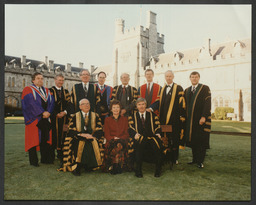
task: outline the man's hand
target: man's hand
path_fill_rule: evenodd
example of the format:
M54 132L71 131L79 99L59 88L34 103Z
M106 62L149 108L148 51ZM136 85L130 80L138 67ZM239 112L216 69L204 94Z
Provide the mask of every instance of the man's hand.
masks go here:
M59 113L55 116L58 118L61 118L65 116L66 114L64 111Z
M121 116L123 116L126 112L125 108L124 110L123 108L121 111Z
M145 110L148 112L152 112L152 109L148 108Z
M140 135L141 134L137 133L134 138L136 139L134 140L138 140L140 136Z
M48 111L44 111L46 112L43 112L43 118L49 118L50 117L50 113Z
M200 125L203 125L205 123L206 119L205 117L201 117L200 121L199 122Z
M94 139L94 137L92 135L84 133L80 133L82 134L78 134L78 135L87 139Z

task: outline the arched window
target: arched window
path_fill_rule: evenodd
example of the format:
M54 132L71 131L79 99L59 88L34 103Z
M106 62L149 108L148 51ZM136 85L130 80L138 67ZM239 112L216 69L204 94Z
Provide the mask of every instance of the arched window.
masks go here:
M223 98L221 96L219 99L219 107L223 107Z
M23 78L22 87L24 88L26 85L26 80L27 79Z
M15 78L13 76L12 80L12 84L11 87L15 87Z
M229 107L230 105L230 100L229 99L225 99L225 107Z
M8 87L11 87L11 77L9 77L8 82Z

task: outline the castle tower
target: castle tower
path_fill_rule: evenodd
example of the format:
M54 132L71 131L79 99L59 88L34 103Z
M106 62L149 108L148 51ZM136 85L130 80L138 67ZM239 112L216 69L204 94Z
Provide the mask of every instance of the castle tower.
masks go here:
M120 75L125 72L130 74L130 85L134 86L138 88L140 85L139 79L140 73L145 67L150 57L164 52L163 45L164 47L164 36L157 33L156 15L154 12L148 11L147 14L147 26L145 29L141 25L135 28L125 29L125 21L122 19L116 19L115 24L115 34L113 55L113 59L112 63L113 67L112 69L114 73L113 78L113 86L121 84ZM144 72L141 74L144 75Z

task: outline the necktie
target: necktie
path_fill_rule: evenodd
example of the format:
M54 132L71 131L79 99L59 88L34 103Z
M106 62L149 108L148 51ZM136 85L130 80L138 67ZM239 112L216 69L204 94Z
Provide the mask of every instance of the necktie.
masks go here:
M144 114L142 114L141 117L141 119L143 127L145 127L145 123Z
M192 91L193 95L194 94L196 89L194 85Z
M101 88L102 91L104 88L104 86L100 86Z
M149 95L150 93L150 83L148 83L148 88L147 91Z
M89 118L88 119L88 114L85 114L85 126L88 126Z
M85 84L84 89L86 98L87 96L88 91Z
M123 94L125 94L125 86L123 86Z
M166 94L171 94L171 87L172 86L168 85L167 86ZM168 91L168 89L169 89L169 90Z
M39 90L44 97L45 95L45 94L42 88L40 87L39 86Z
M61 90L57 90L57 92L60 99L61 97Z

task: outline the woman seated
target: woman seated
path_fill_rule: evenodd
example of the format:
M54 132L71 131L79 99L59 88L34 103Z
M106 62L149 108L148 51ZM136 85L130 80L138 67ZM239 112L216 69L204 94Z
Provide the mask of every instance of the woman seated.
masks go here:
M110 110L112 114L112 116L105 118L104 129L104 133L106 140L105 151L105 155L103 165L103 171L108 172L112 174L118 174L122 173L122 170L126 169L127 165L128 154L127 149L127 144L129 139L128 128L128 121L127 117L123 116L120 115L121 107L121 103L117 100L113 100L111 104L110 105Z

